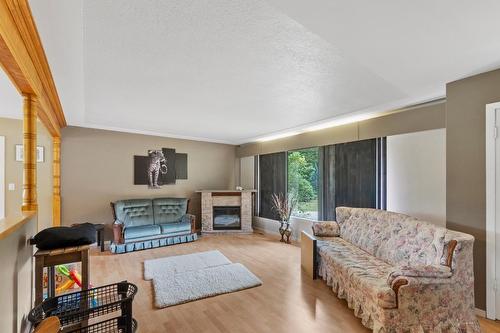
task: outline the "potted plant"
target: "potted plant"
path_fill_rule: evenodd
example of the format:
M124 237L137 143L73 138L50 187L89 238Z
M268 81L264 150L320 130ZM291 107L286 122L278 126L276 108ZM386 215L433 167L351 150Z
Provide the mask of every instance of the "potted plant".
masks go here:
M279 216L280 220L280 226L279 230L281 237L280 242L290 243L290 237L292 233L292 230L290 226L290 218L293 211L297 202L292 194L287 196L282 193L277 194L273 192L272 196L272 200L273 208ZM286 236L286 242L284 237Z

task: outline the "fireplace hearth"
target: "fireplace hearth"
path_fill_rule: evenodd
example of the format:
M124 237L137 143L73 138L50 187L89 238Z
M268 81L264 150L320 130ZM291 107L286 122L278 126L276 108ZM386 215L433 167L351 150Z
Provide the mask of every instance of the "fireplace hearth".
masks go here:
M232 206L213 206L213 230L241 230L241 208Z

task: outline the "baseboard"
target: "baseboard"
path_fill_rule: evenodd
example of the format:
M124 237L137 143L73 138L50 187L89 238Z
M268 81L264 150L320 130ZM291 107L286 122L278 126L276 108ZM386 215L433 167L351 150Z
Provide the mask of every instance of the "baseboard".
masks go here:
M279 232L275 231L271 231L267 229L262 228L254 226L253 228L255 232L267 235L269 235L281 237Z
M484 310L480 310L482 309L475 308L475 312L477 316L484 318L486 318L486 311Z

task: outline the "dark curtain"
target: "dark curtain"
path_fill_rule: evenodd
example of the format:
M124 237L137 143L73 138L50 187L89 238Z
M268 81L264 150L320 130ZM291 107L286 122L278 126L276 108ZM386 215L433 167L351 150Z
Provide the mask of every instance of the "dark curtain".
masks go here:
M272 204L272 193L278 193L286 194L286 178L287 156L285 152L280 152L278 153L259 155L259 170L260 182L259 191L260 207L259 212L261 217L278 220L280 219L274 210Z
M387 166L386 162L387 158L386 151L386 137L376 138L377 150L377 201L376 208L381 209L387 209L387 195L386 191L387 187Z
M335 208L341 206L385 209L385 138L380 138L332 145L324 147L323 169L324 174L323 191L323 220L335 220Z
M323 146L323 169L322 167L323 175L323 183L322 200L323 214L322 219L328 221L335 220L335 206L336 208L335 199L335 145Z

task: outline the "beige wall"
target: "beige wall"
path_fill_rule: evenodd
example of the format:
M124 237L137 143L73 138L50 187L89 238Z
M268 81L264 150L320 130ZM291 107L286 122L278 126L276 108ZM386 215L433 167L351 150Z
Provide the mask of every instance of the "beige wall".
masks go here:
M23 168L22 162L15 161L15 144L23 144L23 127L22 120L2 118L0 118L0 135L5 137L5 161L6 165L5 178L6 217L20 213L22 202ZM37 194L39 209L38 213L40 230L52 226L52 140L50 135L42 124L38 121L37 126L38 136L37 134L38 145L45 147L45 161L41 163L37 163ZM15 191L9 191L8 187L9 182L15 184Z
M256 188L256 185L254 181L255 175L254 165L255 163L254 156L250 156L248 157L244 157L239 159L240 161L240 180L239 185L245 189L252 189Z
M491 103L500 101L500 70L496 70L447 84L446 126L447 134L447 224L449 228L466 232L475 235L474 260L476 307L484 310L486 306L486 245L485 162L485 105Z
M259 142L246 144L242 145L237 148L237 156L242 157L310 147L327 145L393 135L441 128L445 128L445 105L444 100L434 102L402 110L396 110L387 115L367 120L311 132L304 133L281 139L265 142Z
M235 184L235 146L229 145L168 138L75 127L69 127L62 130L61 180L62 184L62 223L66 225L79 222L112 223L112 216L109 203L117 200L131 198L147 198L167 196L191 198L190 212L195 213L199 225L200 197L195 191L201 189L224 189L233 188ZM165 185L160 189L150 189L145 185L133 185L133 155L147 155L147 149L164 148L175 148L177 152L188 154L188 180L179 180L173 185Z
M0 332L27 332L27 323L26 318L32 306L33 265L32 261L33 247L27 244L28 239L35 235L37 231L52 225L52 139L42 124L38 122L38 145L45 147L45 161L37 164L37 175L38 183L37 192L40 218L32 217L18 229L4 239L0 239L0 262L2 266L0 273L1 286L0 291ZM22 200L23 168L22 162L15 162L15 145L23 143L22 120L0 118L0 135L5 137L5 211L7 219L20 219ZM7 187L9 183L15 184L15 191L8 191Z
M446 226L446 129L438 129L405 134L387 136L387 210L404 213L435 224L444 227Z
M0 281L1 285L0 290L0 332L5 333L10 333L27 332L26 328L27 324L27 316L32 306L33 295L32 292L33 267L32 261L33 247L27 244L28 239L36 233L37 223L36 217L33 217L17 230L5 238L0 240L0 261L2 268L0 271Z

